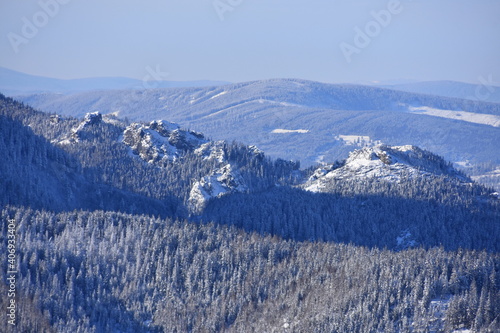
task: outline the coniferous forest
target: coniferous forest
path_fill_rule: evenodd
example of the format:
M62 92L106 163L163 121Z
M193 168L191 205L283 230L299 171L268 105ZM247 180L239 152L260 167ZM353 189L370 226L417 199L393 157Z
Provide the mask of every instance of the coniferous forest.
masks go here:
M331 164L302 169L299 162L269 158L257 148L234 142L213 142L199 133L166 122L134 123L114 115L90 114L81 119L41 112L0 94L0 242L2 250L0 301L4 320L2 332L488 332L500 332L500 201L497 193L457 171L439 156L413 148L377 148ZM7 324L12 284L11 274L15 276L15 325ZM14 253L15 261L9 262L7 253ZM376 169L354 169L362 164Z

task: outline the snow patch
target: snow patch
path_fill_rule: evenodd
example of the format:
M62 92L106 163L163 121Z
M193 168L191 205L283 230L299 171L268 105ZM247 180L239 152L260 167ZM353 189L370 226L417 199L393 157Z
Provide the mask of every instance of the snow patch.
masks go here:
M214 99L223 95L227 93L227 91L222 91L222 92L218 94L211 97L210 99Z
M244 192L248 191L248 187L244 183L244 181L241 175L237 170L233 170L231 164L226 164L225 166L215 171L210 175L204 177L200 180L194 183L191 189L188 201L188 207L191 213L196 214L200 214L206 206L209 200L221 197L221 196L236 192Z
M353 145L360 142L370 142L370 138L369 136L351 135L340 135L336 137L336 138L340 139L346 142L346 144L351 145Z
M408 109L413 113L426 115L458 120L474 123L492 126L495 127L500 127L500 116L493 115L489 114L473 113L464 111L458 111L438 109L424 106L422 107L409 107Z
M281 101L276 101L267 99L263 99L261 98L257 100L256 101L261 104L267 103L270 104L283 106L290 107L299 107L302 105L287 102Z
M88 113L86 114L83 121L78 125L78 127L72 129L73 134L74 133L78 133L79 132L88 126L94 125L97 124L102 121L102 114L98 111L94 111L96 112Z
M246 104L249 104L253 102L251 101L247 101L249 102L243 102L236 105L231 106L214 112L205 116L204 116L200 119L211 117L222 113L231 109L236 108L242 106Z
M469 161L458 161L453 163L456 164L456 165L464 168L469 167L471 166Z
M316 163L321 164L325 163L324 161L325 155L319 155L315 160Z
M224 146L225 142L223 141L218 141L214 142L208 142L203 144L198 148L194 150L195 154L202 157L206 160L215 160L219 162L219 163L223 163L226 159L226 155L224 150Z
M284 129L275 129L270 133L281 134L294 133L298 133L303 134L311 132L309 130L301 129L294 130Z
M347 134L345 135L338 135L334 137L334 139L341 142L346 145L352 146L367 147L372 147L378 145L380 145L382 142L378 140L373 140L370 136L360 135L351 134Z

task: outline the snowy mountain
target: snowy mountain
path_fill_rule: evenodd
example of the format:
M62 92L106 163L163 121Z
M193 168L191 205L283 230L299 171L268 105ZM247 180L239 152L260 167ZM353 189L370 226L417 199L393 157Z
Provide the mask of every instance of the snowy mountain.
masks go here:
M146 124L140 123L133 123L124 130L123 137L123 143L130 147L133 153L149 163L158 163L167 160L175 160L189 151L193 151L207 141L202 134L191 131L181 130L179 125L162 120L158 120Z
M75 331L82 332L244 332L248 331L351 332L498 331L500 271L500 199L489 190L455 171L444 159L414 146L383 146L363 136L338 136L347 146L360 147L344 161L300 170L300 163L270 158L254 146L212 140L165 120L131 121L112 115L92 111L78 118L40 112L0 94L0 243L5 244L15 236L16 272L1 271L0 291L7 295L15 274L18 323L14 331L31 332ZM308 135L300 131L306 127L296 127L278 135ZM7 309L10 303L8 297L1 297L0 305ZM302 189L314 185L319 193Z
M131 120L148 122L158 119L167 119L187 128L202 132L208 137L218 140L238 141L257 146L270 156L290 160L300 160L303 166L310 166L320 162L345 159L353 149L384 143L392 146L413 145L435 152L469 172L489 186L495 186L500 189L500 178L493 176L500 165L500 156L496 142L500 140L500 104L404 92L370 86L327 84L295 79L275 79L234 84L215 87L158 89L89 92L68 95L46 94L18 97L24 102L48 112L81 117L89 112L116 113Z
M34 94L16 97L44 111L49 111L76 116L82 116L89 110L99 110L105 113L120 112L122 117L127 117L133 120L148 120L152 117L186 121L190 119L196 121L203 117L205 121L233 113L249 112L258 106L265 109L282 107L295 108L310 108L336 110L363 111L372 110L406 112L409 106L416 107L424 106L459 111L466 111L474 113L500 115L500 105L493 103L399 91L379 87L347 84L329 84L297 79L271 79L208 87L128 90L104 91L91 91L64 95L58 94Z
M132 154L138 156L147 163L162 165L169 161L175 161L190 152L206 161L214 164L218 167L209 174L194 182L190 191L187 206L188 210L194 214L201 213L209 200L236 192L245 192L249 190L237 167L231 164L224 149L225 142L211 142L205 139L201 133L183 130L177 125L163 120L146 123L133 123L124 130L123 137L123 143L130 147ZM255 146L247 148L255 151ZM255 153L263 155L260 151Z
M306 190L314 192L321 192L331 185L332 182L343 180L364 179L369 178L391 182L400 182L419 177L425 177L429 175L445 175L457 178L461 180L471 182L471 180L459 174L451 165L447 163L441 158L431 153L414 146L392 146L378 145L374 147L368 147L351 152L343 164L327 164L315 170L313 174L303 186Z

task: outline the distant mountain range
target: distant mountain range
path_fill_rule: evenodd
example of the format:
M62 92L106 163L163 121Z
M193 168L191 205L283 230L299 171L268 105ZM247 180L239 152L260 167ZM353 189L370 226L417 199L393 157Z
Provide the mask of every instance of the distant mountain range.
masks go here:
M215 140L234 140L257 146L271 156L300 161L305 166L347 158L349 152L358 147L371 146L381 143L389 145L415 145L434 152L462 167L467 167L474 177L480 177L484 184L500 188L500 178L496 170L500 168L500 155L497 144L500 140L500 104L479 101L406 92L371 86L327 84L297 79L274 79L211 87L94 91L63 95L47 93L15 97L41 110L71 116L83 117L88 112L116 113L131 120L151 121L159 119L166 119L200 132Z
M154 88L204 87L225 85L231 83L224 81L201 80L193 81L171 81L161 80L145 81L123 77L96 77L65 80L27 74L2 67L0 67L0 92L8 96L43 93L60 93L65 94L79 92L99 90L112 90L135 89L140 90ZM487 102L500 103L500 84L492 81L493 77L480 77L477 84L473 84L454 81L427 81L421 82L410 80L400 80L361 84L401 91L447 97ZM154 79L150 72L149 78ZM147 69L145 75L148 76Z
M353 149L382 143L389 145L415 145L434 152L464 168L476 179L487 185L500 189L500 155L496 142L500 142L500 103L491 103L500 100L499 88L491 85L477 85L448 81L406 83L386 86L370 86L343 84L330 84L294 79L278 79L219 85L223 82L202 81L190 82L155 82L156 89L148 89L138 80L119 78L104 78L73 80L59 80L32 76L0 68L0 92L17 95L17 99L44 111L69 116L83 117L86 113L99 111L103 114L115 113L134 121L150 121L165 119L200 132L215 140L234 140L254 145L267 152L270 156L301 161L303 167L346 158Z
M480 77L478 84L473 84L451 81L438 81L420 82L399 84L383 85L381 86L391 89L410 92L457 98L488 102L500 103L500 86L496 83L491 82L489 77Z
M353 150L347 159L314 168L300 168L300 164L280 159L271 159L256 147L222 141L212 141L200 133L182 129L169 121L130 122L115 115L104 115L98 112L88 113L81 119L38 112L0 94L0 152L5 162L0 166L1 186L0 205L13 205L58 211L78 209L94 210L100 209L138 214L154 214L235 225L247 229L303 240L309 239L355 241L362 245L374 245L395 248L398 234L410 229L417 244L434 246L445 240L446 234L430 242L418 228L427 213L434 220L440 217L432 213L436 204L442 205L443 214L453 214L453 218L486 230L494 225L484 224L479 216L469 215L484 205L485 221L489 221L496 213L499 195L477 184L439 156L414 146L396 146L378 145ZM379 206L371 211L388 214L393 230L382 238L362 230L353 230L357 238L350 239L348 233L341 237L334 230L336 224L344 225L333 211L344 205L347 212L366 201L366 195ZM368 211L353 212L349 220L364 220L368 224L377 224ZM292 200L289 213L276 215L275 207L282 207L281 199ZM462 207L466 201L473 205L459 215L448 207ZM299 225L305 222L314 224L303 231ZM322 210L326 212L318 221L314 213ZM496 248L496 244L488 242L481 246ZM264 222L273 215L276 222ZM450 240L449 247L459 246ZM345 199L341 200L330 195L339 195ZM432 202L422 206L421 200Z
M25 94L44 93L48 92L55 93L71 93L84 91L97 90L132 89L144 89L152 87L156 88L175 87L186 87L213 86L227 84L226 82L202 80L198 81L143 81L135 79L120 77L112 77L92 78L64 80L31 75L0 67L0 92L6 95L12 96ZM145 72L151 79L152 75Z

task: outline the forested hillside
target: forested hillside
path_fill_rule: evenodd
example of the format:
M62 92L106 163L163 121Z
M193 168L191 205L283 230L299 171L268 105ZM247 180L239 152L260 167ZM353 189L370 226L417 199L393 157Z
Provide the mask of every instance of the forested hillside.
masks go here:
M415 145L443 156L449 161L466 170L483 184L500 189L500 160L496 143L500 140L500 104L489 100L467 100L465 96L446 97L437 95L440 90L430 87L434 94L428 94L424 91L405 92L377 87L346 84L331 84L295 79L272 79L209 87L104 91L94 91L71 94L41 94L16 97L44 111L81 117L90 112L99 111L104 114L116 113L135 121L152 121L158 119L166 119L201 132L216 140L234 140L257 146L273 157L302 161L302 166L311 166L318 162L330 162L346 158L351 151L380 142L390 145Z
M302 169L299 162L268 158L259 148L235 142L213 141L201 134L163 120L132 122L114 115L89 112L82 118L43 113L0 94L0 198L1 220L0 244L5 248L13 223L16 237L17 327L6 332L452 332L463 329L484 332L500 331L500 200L494 190L478 184L437 155L413 146L376 146L354 151L347 159ZM6 296L8 271L2 268L0 290ZM8 300L2 295L0 303L6 309Z
M464 327L483 332L496 332L500 327L498 316L500 312L500 259L497 254L471 251L447 252L441 248L408 250L396 252L331 243L287 241L209 224L199 224L106 212L72 212L56 214L47 212L8 208L2 212L2 219L14 218L17 222L20 248L19 277L21 331L49 332L48 324L56 331L109 332L421 332L450 332ZM3 222L1 235L6 231Z

